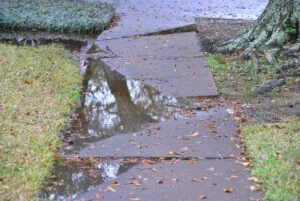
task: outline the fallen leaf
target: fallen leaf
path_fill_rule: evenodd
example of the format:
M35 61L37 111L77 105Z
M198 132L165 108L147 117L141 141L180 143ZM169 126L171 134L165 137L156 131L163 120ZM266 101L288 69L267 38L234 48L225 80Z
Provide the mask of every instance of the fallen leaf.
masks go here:
M173 155L180 155L180 154L174 151L169 151L168 154Z
M158 170L154 168L150 169L154 172L158 172Z
M132 184L136 186L141 186L141 183L139 181L135 180L131 181L130 184Z
M248 181L253 181L257 183L260 183L260 180L258 178L254 177L250 177L249 179L248 177Z
M207 199L207 196L203 195L202 195L200 196L199 196L197 200L202 200Z
M240 164L244 166L250 166L251 167L252 166L251 162L241 162Z
M176 138L180 140L189 140L191 139L187 137L177 136Z
M96 195L96 199L98 199L98 200L103 198L101 195L97 194Z
M32 81L27 79L24 80L25 84L32 84Z
M230 114L234 114L234 110L232 109L227 109L227 112Z
M251 186L248 188L252 191L258 191L259 189L255 186Z
M234 179L238 178L238 176L234 175L232 175L231 178Z
M117 185L121 184L117 181L115 180L110 183L113 185Z
M202 178L197 177L193 177L191 180L191 181L196 182L202 182L208 180L210 179L206 177L200 177Z
M223 190L225 191L223 192L228 193L232 193L234 191L233 188L227 188Z
M186 136L193 137L199 136L199 133L197 132L193 132L190 134Z
M206 127L213 129L211 128L216 128L217 127L216 124L210 124Z
M169 179L174 182L178 182L180 180L177 178L171 178L173 179Z
M110 186L109 186L106 188L108 192L116 192L116 190Z
M165 180L161 179L156 182L159 184L163 184L165 182L163 181Z
M214 171L214 167L210 167L212 168L205 169L208 171Z

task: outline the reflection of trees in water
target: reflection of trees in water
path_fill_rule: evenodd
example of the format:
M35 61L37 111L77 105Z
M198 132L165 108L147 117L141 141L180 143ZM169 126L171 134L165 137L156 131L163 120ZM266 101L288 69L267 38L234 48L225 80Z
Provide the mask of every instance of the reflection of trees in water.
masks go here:
M90 190L103 183L104 181L109 180L107 177L107 172L111 173L112 171L115 175L119 175L125 172L135 165L135 163L129 163L122 165L117 161L104 161L98 165L94 171L98 171L98 174L89 175L88 168L82 169L79 164L73 163L68 163L62 162L55 165L53 170L57 176L55 180L56 184L49 191L45 191L40 194L40 199L50 200L48 199L53 193L55 196L55 200L65 200L76 199L76 197L82 193L87 192ZM114 168L113 171L110 169ZM101 165L101 168L98 166Z
M90 176L88 172L83 170L78 166L76 164L60 163L55 166L53 171L56 173L57 178L56 185L52 187L50 191L46 191L41 194L41 197L45 199L49 198L52 194L56 195L55 200L63 200L74 199L79 194L87 191L94 186L101 184L103 181L100 175L100 173L98 177L94 177Z
M87 137L98 137L96 138L106 137L115 134L135 132L141 130L144 124L157 121L165 110L165 102L176 101L174 98L165 97L153 89L144 85L138 81L130 80L126 80L123 76L116 72L111 70L104 64L98 61L90 60L88 66L81 102L81 108L79 108L78 112L81 122L77 125L76 132L79 132Z

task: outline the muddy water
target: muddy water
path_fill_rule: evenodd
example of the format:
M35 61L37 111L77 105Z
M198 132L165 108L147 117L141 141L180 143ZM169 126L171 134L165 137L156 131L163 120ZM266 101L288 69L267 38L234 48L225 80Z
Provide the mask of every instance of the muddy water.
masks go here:
M65 133L63 138L64 146L59 152L61 158L66 158L79 152L86 147L92 147L95 142L108 138L114 135L119 135L139 132L149 124L164 121L166 112L170 113L175 109L172 107L167 107L167 105L174 105L178 104L178 100L169 96L165 96L158 91L135 80L129 79L114 71L100 61L90 59L82 62L81 70L84 74L82 93L78 108L73 115L74 120L71 129ZM40 199L49 200L69 200L75 199L80 194L89 191L104 182L109 182L136 164L134 161L125 162L120 160L90 159L62 159L55 164L52 176L46 187L40 195Z

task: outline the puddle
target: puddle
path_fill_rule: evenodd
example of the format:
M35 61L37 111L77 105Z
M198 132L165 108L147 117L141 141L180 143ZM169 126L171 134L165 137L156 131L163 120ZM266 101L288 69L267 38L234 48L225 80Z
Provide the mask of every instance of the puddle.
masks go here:
M96 142L115 135L134 133L140 131L149 124L165 121L164 113L176 110L175 108L166 106L177 104L178 100L176 98L165 96L156 90L138 81L128 79L98 60L90 59L82 62L81 70L84 75L81 97L78 108L73 115L74 120L70 131L64 134L63 140L66 145L59 151L65 156L75 153ZM63 159L55 164L53 171L54 176L48 183L44 191L40 193L40 200L72 200L81 194L88 191L105 182L109 182L135 165L135 161L128 161L110 160L98 159L95 163L94 159L82 159L78 158L73 160L67 159Z
M138 163L132 159L132 161L108 160L95 159L88 160L82 160L78 161L74 160L62 160L56 163L53 170L54 174L52 175L50 180L46 185L47 187L41 192L39 196L39 200L52 200L63 201L76 199L81 193L84 193L94 189L99 185L105 182L109 183L115 179L119 175L128 170L132 167Z
M160 122L165 120L164 113L174 109L166 106L169 104L175 104L178 102L175 98L163 95L159 92L150 87L143 84L141 82L126 78L117 72L112 70L106 65L100 61L89 59L83 69L86 71L83 83L82 94L80 102L80 106L74 114L74 122L71 131L65 134L65 143L72 146L65 146L63 150L64 154L78 152L90 144L114 135L123 134L134 133L141 130L150 123Z

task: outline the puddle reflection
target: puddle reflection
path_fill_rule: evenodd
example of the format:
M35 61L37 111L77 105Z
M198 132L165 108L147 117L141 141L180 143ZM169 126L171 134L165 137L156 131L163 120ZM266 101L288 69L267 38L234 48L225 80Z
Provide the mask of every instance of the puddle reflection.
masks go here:
M72 151L79 151L89 143L98 141L116 134L133 133L141 130L149 123L153 123L164 120L163 117L163 113L167 111L166 103L177 103L176 99L172 97L164 96L160 93L152 88L145 85L138 81L127 79L123 76L115 71L113 71L102 62L94 60L89 60L83 85L83 91L80 106L76 112L77 117L73 125L72 134L66 135L67 140L72 142L74 149L70 150L64 150L65 153L69 153Z
M65 161L63 160L55 165L53 172L55 172L52 181L49 182L49 186L44 191L40 193L40 200L55 200L60 201L73 200L77 198L80 194L87 192L95 188L99 185L105 182L108 182L114 179L119 175L128 170L137 163L131 162L121 163L120 161L114 160L107 160L99 163L95 163L88 161L83 161L79 163L75 162Z

